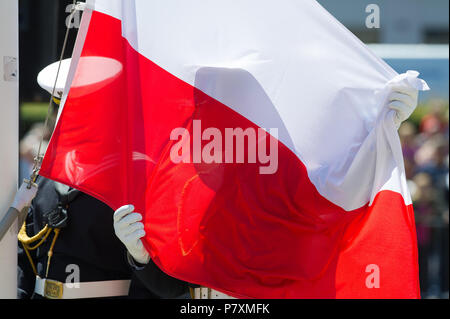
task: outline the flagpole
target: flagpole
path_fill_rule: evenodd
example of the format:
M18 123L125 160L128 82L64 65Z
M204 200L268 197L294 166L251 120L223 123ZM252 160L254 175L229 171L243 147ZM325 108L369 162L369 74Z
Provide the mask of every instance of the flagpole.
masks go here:
M1 99L0 106L0 151L1 155L0 168L0 221L7 212L17 190L18 178L18 141L19 119L18 94L18 0L0 0L0 95ZM0 243L0 299L15 299L17 294L17 223L11 229L15 231L8 231Z

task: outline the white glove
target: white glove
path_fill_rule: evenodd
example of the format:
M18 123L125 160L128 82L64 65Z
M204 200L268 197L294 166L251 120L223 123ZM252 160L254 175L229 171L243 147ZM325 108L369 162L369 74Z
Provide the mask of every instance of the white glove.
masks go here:
M12 207L16 209L20 212L26 207L30 206L31 205L31 201L33 200L37 193L38 188L37 184L33 183L32 182L31 187L32 188L28 189L28 183L23 182L16 194L13 202L11 206Z
M396 112L394 119L396 126L400 127L401 123L408 119L417 107L418 101L418 97L419 91L412 86L398 85L394 85L391 87L392 91L389 97L389 108L395 110Z
M150 260L150 257L142 242L141 238L145 236L144 224L140 222L142 219L142 215L138 213L134 212L134 205L125 205L114 212L114 228L116 235L123 243L134 260L141 264L148 264Z

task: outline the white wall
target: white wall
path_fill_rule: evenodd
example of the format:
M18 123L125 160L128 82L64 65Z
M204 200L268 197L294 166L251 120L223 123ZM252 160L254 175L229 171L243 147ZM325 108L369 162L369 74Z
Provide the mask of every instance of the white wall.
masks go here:
M4 216L10 204L17 189L18 169L18 132L19 118L18 99L18 80L17 71L15 77L4 68L4 61L5 57L13 57L18 59L18 0L0 0L0 219ZM5 236L0 245L0 299L9 299L16 298L17 284L17 223ZM4 78L6 72L7 79Z

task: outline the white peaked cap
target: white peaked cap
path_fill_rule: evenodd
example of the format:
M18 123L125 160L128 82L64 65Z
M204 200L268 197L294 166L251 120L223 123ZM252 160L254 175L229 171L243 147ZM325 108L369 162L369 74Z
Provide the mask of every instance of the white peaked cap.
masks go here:
M55 81L57 74L59 65L59 61L54 63L53 63L46 67L38 74L37 81L40 86L51 94L52 94L54 85L55 85ZM63 94L69 72L71 61L71 59L66 59L61 62L61 65L55 89L55 94L54 92L55 97L61 99Z
M77 77L71 84L72 96L76 97L80 94L89 94L105 86L116 79L122 72L123 66L119 61L109 58L96 56L79 57L77 64ZM51 94L52 93L55 82L56 75L58 70L59 62L55 62L42 70L38 75L37 80L39 85ZM64 93L66 83L70 70L72 59L66 59L62 61L55 90L55 97L61 99Z

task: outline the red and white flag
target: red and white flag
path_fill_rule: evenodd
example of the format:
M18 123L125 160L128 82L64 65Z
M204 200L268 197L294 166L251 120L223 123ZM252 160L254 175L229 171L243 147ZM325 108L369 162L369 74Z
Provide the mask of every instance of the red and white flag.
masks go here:
M388 110L386 100L391 82L406 82L419 88L426 86L413 71L400 76L377 57L314 0L279 0L216 1L202 0L92 0L87 3L76 45L62 109L42 166L41 175L75 187L100 199L115 209L126 204L133 204L144 216L146 235L143 242L155 263L166 273L182 280L216 289L236 297L261 298L419 298L417 245L413 210L405 179L402 154L392 111Z

